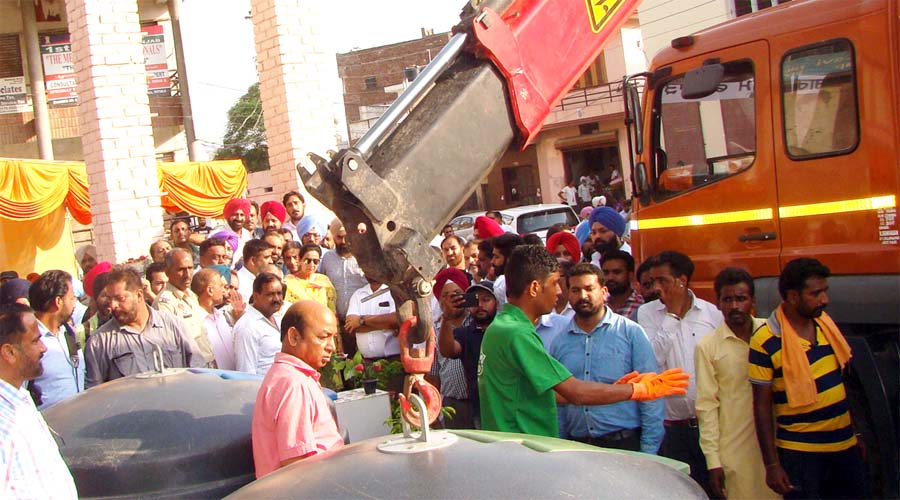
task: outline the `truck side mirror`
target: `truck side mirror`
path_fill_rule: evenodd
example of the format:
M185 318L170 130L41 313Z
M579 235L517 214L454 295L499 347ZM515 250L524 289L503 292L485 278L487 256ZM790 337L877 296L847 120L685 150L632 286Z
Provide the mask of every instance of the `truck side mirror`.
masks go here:
M637 194L641 196L649 192L649 186L647 177L646 172L646 167L643 162L639 162L635 167L634 171L635 175L635 183L637 190Z
M685 74L681 94L683 99L699 99L710 95L716 92L724 77L724 66L721 64L712 64L700 67L690 71Z

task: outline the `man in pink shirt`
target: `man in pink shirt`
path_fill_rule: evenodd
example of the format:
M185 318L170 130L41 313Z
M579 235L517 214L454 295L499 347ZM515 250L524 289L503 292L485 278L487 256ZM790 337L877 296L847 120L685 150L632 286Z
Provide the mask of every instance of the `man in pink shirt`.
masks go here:
M304 300L293 304L283 318L281 328L282 350L275 355L274 363L267 373L257 395L252 423L252 445L257 479L296 461L343 447L343 441L318 381L320 376L318 371L328 363L334 350L334 337L339 332L336 317L328 308L314 301Z

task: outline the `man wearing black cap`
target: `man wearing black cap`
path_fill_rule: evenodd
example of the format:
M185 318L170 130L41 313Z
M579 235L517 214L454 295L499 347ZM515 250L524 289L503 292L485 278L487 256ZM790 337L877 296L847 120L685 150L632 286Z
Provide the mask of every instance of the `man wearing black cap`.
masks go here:
M496 315L497 307L497 300L494 294L493 282L483 281L469 287L465 296L461 295L455 298L452 305L453 309L460 310L468 303L473 305L467 308L469 313L466 321L457 327L449 320L442 323L439 339L439 348L442 356L453 359L461 359L470 403L472 404L475 427L480 428L480 411L477 378L477 365L484 333ZM452 335L447 331L452 329Z
M19 303L23 305L29 306L28 294L31 283L27 280L16 277L10 280L3 282L0 286L0 305Z
M6 283L11 280L19 278L18 272L14 271L4 271L0 273L0 284Z

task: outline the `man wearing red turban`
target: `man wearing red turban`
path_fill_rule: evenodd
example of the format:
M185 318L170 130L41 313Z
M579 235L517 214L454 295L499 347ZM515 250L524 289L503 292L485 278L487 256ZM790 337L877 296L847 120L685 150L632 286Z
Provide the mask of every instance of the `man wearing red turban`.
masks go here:
M270 200L263 203L260 208L260 215L262 222L262 227L265 232L272 230L279 230L284 222L287 215L285 207L280 201Z
M235 259L239 259L242 254L244 244L253 237L252 233L244 228L244 224L250 215L250 204L249 200L242 198L235 198L227 202L223 210L223 217L226 219L227 227L216 230L208 237L221 239L225 240L228 239L226 235L221 235L222 232L234 234L238 240L238 245L234 252Z
M474 235L476 239L486 239L498 236L504 233L504 231L500 225L494 220L485 216L480 216L475 219L474 228Z
M580 245L577 238L573 234L566 231L561 231L553 234L547 241L546 247L560 262L567 261L576 264L581 261L581 252Z

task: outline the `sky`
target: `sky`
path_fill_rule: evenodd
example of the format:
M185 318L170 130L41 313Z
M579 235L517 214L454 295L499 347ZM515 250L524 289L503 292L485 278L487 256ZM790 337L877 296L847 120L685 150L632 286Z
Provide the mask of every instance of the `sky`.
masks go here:
M221 142L227 120L227 111L248 88L257 81L252 23L249 18L250 0L184 0L182 10L182 32L196 135L211 152ZM433 29L435 34L446 31L458 21L458 15L467 0L330 0L331 16L329 24L340 28L332 32L336 50L343 52L420 38L420 28Z

